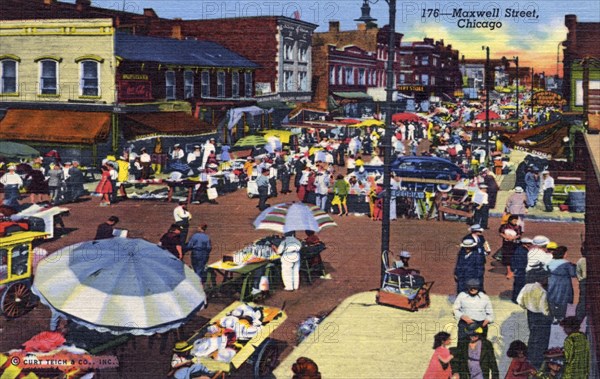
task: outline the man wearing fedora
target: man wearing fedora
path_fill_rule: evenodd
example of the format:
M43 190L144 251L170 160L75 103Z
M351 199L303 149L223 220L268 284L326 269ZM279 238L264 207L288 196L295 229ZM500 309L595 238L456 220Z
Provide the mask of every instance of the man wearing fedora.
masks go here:
M552 212L553 208L552 201L552 197L554 190L555 185L554 184L554 180L547 169L542 172L542 181L543 201L545 209L544 212Z
M476 325L482 328L482 334L487 337L488 325L493 322L494 314L491 302L488 296L479 290L480 282L476 279L469 279L466 284L466 290L458 295L453 305L453 313L458 322L458 339L459 343L467 338L466 329L469 326Z
M480 184L478 189L473 196L473 202L475 206L474 217L474 223L479 224L482 228L486 229L488 228L489 208L488 195L487 190L488 186L484 184Z
M534 280L537 273L546 271L546 267L553 257L547 250L547 245L551 242L546 236L538 235L533 238L532 243L533 246L529 249L527 257L526 279L527 283L532 283Z
M468 290L467 282L470 280L477 280L479 290L483 290L483 278L485 270L485 256L477 252L477 243L472 239L465 239L461 243L457 261L454 272L454 277L457 284L457 295Z

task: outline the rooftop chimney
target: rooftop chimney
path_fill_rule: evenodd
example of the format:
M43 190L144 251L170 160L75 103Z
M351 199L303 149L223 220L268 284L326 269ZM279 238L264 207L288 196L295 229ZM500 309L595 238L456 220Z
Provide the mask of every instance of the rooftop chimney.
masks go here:
M357 24L357 30L362 31L366 31L367 29L367 24L365 23L361 23Z
M155 11L151 8L144 8L143 15L147 17L158 18L158 16Z
M91 0L76 0L76 10L80 12L85 10L91 6Z
M340 22L338 21L329 21L329 32L334 32L338 33L340 30Z
M181 25L176 24L178 25L173 25L172 28L171 38L177 39L179 40L183 39L182 36L181 29Z

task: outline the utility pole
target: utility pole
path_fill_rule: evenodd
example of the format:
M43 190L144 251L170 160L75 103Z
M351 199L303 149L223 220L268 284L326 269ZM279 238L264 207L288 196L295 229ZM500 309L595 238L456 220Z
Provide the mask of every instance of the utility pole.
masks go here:
M491 82L490 63L490 51L489 46L482 46L482 50L486 50L486 60L485 67L484 82L486 97L486 126L485 130L486 136L486 151L487 155L486 156L489 162L490 152L490 146L489 142L490 136L489 112L490 102L490 86Z
M384 167L383 182L384 194L383 213L381 243L381 250L382 254L388 254L389 250L390 232L391 177L391 164L392 156L391 151L392 147L391 145L393 128L391 127L392 121L392 111L394 76L393 64L396 51L395 44L396 0L387 0L389 7L389 25L388 48L388 56L386 72L387 77L386 86L386 103L385 132L383 141L384 155ZM381 258L380 283L383 283L386 268Z

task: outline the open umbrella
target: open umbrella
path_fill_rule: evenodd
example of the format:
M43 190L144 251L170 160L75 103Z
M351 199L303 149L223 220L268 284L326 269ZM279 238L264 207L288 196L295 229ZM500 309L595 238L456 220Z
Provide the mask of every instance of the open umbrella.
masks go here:
M489 118L490 120L495 119L500 119L500 115L497 113L493 111L489 111ZM480 113L475 117L476 120L480 120L481 121L486 120L486 113L485 111Z
M267 142L264 136L256 135L250 135L240 139L236 142L234 146L239 147L245 146L250 147L264 146Z
M397 113L392 115L392 121L395 122L412 121L416 122L420 121L421 118L416 114L407 112L402 112L404 113Z
M263 133L265 138L271 137L272 136L276 137L280 139L282 143L286 143L286 144L290 143L290 139L293 134L295 134L288 130L278 130L275 129L271 130L265 130L260 132Z
M103 240L86 242L66 247L45 258L38 264L32 289L44 304L73 321L94 330L116 334L152 335L178 327L197 311L206 306L206 297L199 278L188 266L161 247L141 239L114 238Z
M373 119L368 119L359 123L350 125L348 126L355 127L366 127L379 126L383 126L384 124L384 122L379 120Z
M281 233L285 233L290 231L309 230L318 232L329 227L338 226L328 214L316 206L302 203L289 202L275 205L263 210L255 220L253 224L256 229L269 230Z
M15 159L39 157L41 152L29 146L24 144L6 141L0 141L0 157L11 158Z

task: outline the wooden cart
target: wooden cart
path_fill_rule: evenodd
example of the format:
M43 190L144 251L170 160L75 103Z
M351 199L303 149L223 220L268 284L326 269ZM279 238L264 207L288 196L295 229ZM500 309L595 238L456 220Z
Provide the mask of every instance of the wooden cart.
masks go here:
M43 232L22 231L24 232L17 232L5 237L0 237L0 311L7 319L17 318L25 314L36 306L38 300L36 296L32 293L30 289L35 268L35 263L32 242L37 239L45 238L48 234Z
M210 357L191 358L193 362L200 363L213 373L213 378L225 378L226 374L233 372L238 369L245 363L252 364L254 379L267 378L276 366L280 352L276 343L269 337L287 318L286 313L281 309L259 305L252 303L247 303L236 301L224 309L190 337L186 342L191 346L195 341L204 337L211 326L218 324L221 319L231 314L232 311L242 305L248 305L254 308L261 308L264 310L269 310L271 315L270 320L262 325L259 332L253 337L246 341L238 341L242 346L230 362L226 362L218 361Z

